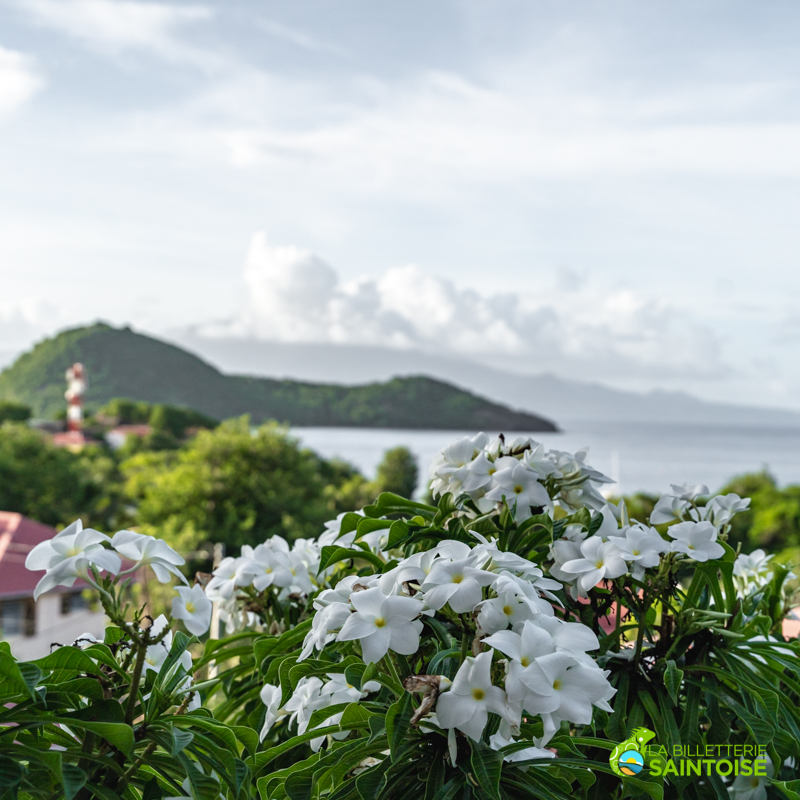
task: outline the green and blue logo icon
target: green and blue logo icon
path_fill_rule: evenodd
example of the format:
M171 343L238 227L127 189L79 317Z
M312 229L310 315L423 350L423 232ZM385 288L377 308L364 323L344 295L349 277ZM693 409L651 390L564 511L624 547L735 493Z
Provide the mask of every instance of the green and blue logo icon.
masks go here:
M655 737L655 733L646 728L642 727L634 730L630 737L616 746L610 755L609 762L614 773L621 777L638 775L644 769L644 757L645 745Z

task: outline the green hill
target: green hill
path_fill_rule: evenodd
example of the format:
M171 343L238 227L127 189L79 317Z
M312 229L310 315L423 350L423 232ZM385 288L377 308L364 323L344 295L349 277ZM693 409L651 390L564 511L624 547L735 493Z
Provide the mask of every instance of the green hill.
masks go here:
M76 360L86 365L88 378L87 405L94 409L118 397L191 408L218 419L250 414L255 423L269 418L297 426L344 426L385 428L544 431L557 430L550 421L492 403L449 384L425 377L397 378L387 382L356 386L323 385L284 380L225 375L195 356L175 346L128 329L99 324L67 331L41 342L0 374L0 398L29 405L37 417L54 417L64 409L65 371Z

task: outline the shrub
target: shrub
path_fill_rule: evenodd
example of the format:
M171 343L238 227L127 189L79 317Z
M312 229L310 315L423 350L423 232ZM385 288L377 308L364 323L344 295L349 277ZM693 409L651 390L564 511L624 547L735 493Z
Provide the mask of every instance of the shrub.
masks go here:
M37 662L17 665L6 650L0 726L0 773L5 793L36 797L161 798L364 799L408 800L647 797L657 798L798 797L793 761L800 758L800 647L781 636L788 571L761 553L739 556L726 542L733 519L748 503L733 493L700 501L696 487L677 487L657 501L647 521L632 520L624 503L608 505L598 490L606 479L585 462L585 455L550 451L525 438L508 442L482 436L457 440L433 463L435 506L384 493L361 513L342 514L315 540L272 537L223 560L213 574L177 588L172 611L192 637L125 605L125 576L149 563L162 582L177 572L183 559L160 540L123 530L110 538L75 526L32 552L27 565L45 570L41 590L81 577L95 588L112 622L104 643L78 641ZM678 747L695 753L721 747L728 759L670 758ZM704 768L700 778L684 774L689 762Z

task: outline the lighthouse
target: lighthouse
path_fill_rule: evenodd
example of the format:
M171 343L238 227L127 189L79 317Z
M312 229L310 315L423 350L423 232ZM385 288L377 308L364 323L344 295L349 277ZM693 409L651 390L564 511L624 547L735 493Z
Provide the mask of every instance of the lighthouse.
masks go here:
M67 389L65 393L65 398L67 402L67 414L66 431L53 434L53 443L57 446L66 448L76 452L83 448L89 441L83 433L83 406L86 389L86 371L82 363L74 363L66 372Z
M83 404L86 388L85 369L81 363L74 363L66 372L66 379L68 387L65 396L68 404L67 411L67 431L81 433L83 425Z

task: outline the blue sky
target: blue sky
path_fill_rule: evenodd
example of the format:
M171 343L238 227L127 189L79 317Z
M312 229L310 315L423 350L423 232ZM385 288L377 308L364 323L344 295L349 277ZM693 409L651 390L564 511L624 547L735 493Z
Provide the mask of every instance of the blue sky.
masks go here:
M465 356L520 372L550 371L627 388L682 388L708 398L800 407L799 345L800 133L798 86L800 6L789 2L491 2L292 2L159 3L109 0L0 0L0 348L7 358L47 332L100 318L163 335L190 327L208 336L377 344Z

